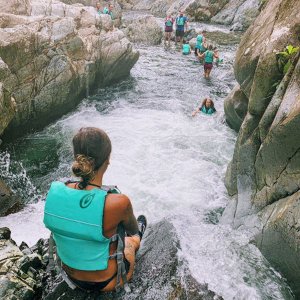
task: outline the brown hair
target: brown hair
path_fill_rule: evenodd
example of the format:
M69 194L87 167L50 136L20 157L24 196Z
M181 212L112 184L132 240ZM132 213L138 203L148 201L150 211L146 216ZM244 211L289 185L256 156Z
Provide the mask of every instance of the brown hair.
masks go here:
M214 104L213 100L209 98L205 98L203 101L201 106L200 109L203 109L201 108L205 106L206 108L206 101L209 99L211 102L211 107L214 108Z
M72 166L72 170L75 176L82 179L79 184L79 188L83 189L87 186L89 181L94 178L96 172L103 164L109 157L112 149L111 142L107 134L102 130L97 128L91 127L86 127L80 129L78 133L73 137L73 148L74 156L75 160Z

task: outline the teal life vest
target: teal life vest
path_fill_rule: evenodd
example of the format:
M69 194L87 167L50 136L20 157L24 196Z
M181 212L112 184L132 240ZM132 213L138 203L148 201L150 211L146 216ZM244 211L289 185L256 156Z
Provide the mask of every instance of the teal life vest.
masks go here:
M213 51L211 51L207 50L205 53L205 63L213 63L213 59L214 55Z
M206 114L210 114L209 115L213 114L216 110L213 108L209 108L207 109L205 105L203 107L202 105L201 112L202 112Z
M108 261L110 257L109 250L111 240L103 236L103 213L107 191L97 188L90 190L79 190L71 188L60 182L53 182L47 195L44 213L44 225L52 232L54 240L57 246L57 251L58 255L64 264L74 269L90 271L95 270L105 270L108 266Z
M199 49L203 48L202 47L203 40L203 36L202 35L198 35L197 38L196 48Z
M180 15L178 18L177 16L176 23L178 26L184 26L185 22L185 20L184 16L181 17Z
M173 23L171 19L167 19L165 23L165 26L168 27L173 27Z
M183 54L189 54L190 53L190 49L191 49L189 44L183 44L182 50Z

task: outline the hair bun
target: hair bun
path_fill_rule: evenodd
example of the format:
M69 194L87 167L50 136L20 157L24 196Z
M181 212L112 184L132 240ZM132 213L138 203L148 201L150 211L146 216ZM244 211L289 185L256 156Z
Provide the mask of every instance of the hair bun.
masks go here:
M91 179L93 177L94 173L94 163L93 159L87 157L83 155L77 155L74 162L72 166L72 170L75 176L85 178Z

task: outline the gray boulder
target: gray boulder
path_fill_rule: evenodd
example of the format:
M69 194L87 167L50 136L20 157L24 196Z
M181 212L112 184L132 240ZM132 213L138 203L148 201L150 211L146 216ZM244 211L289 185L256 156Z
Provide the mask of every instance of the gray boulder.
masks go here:
M22 208L23 206L21 199L9 189L9 188L0 178L0 217L5 216L11 213L16 212Z
M294 263L299 259L300 243L298 228L300 203L298 194L300 183L300 135L299 131L300 121L300 54L293 56L291 66L285 75L278 64L276 52L284 50L287 45L298 45L299 41L300 16L297 12L298 0L276 0L266 2L265 7L243 37L238 49L235 64L235 76L240 86L240 90L234 91L227 98L225 104L226 119L238 129L244 114L244 109L242 115L237 114L234 107L248 100L248 104L246 114L240 127L233 158L228 167L225 180L226 186L230 194L236 197L227 208L235 213L230 216L235 227L244 226L258 230L258 246L262 248L266 257L272 261L276 261L276 265L289 281L294 288L300 286L300 270L298 264ZM277 249L282 246L292 256L288 259ZM296 288L296 296L299 297L300 291Z
M0 113L8 116L0 121L0 135L5 131L5 138L21 135L31 129L40 128L74 108L90 89L106 85L113 81L119 80L128 75L139 56L122 32L114 28L110 17L106 15L97 16L94 7L85 7L81 4L73 5L68 5L58 1L43 0L31 0L21 9L18 5L19 1L14 1L4 9L6 13L0 13ZM0 0L0 7L4 5L5 0Z
M162 28L157 21L156 18L150 15L144 15L140 16L128 16L123 19L122 26L122 30L126 36L131 42L147 44L148 45L156 45L160 44L163 36Z
M224 7L221 11L211 18L211 21L217 23L227 25L231 25L231 30L236 31L243 31L247 29L253 22L258 15L261 1L259 0L230 0Z

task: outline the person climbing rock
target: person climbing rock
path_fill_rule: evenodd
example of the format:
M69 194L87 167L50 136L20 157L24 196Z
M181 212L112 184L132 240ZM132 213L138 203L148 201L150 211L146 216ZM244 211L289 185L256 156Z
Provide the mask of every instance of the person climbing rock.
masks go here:
M212 45L209 45L207 50L202 54L199 53L198 56L200 59L204 58L204 77L209 79L211 71L213 67L213 64L214 58L218 58L214 52L213 49Z
M165 46L168 40L168 45L170 48L170 43L171 37L173 30L174 18L171 17L171 15L168 15L165 20Z
M199 52L201 54L205 52L207 50L206 37L205 38L206 32L204 31L201 32L203 33L198 34L196 40L195 52L195 56L198 56Z
M185 30L188 30L188 18L185 16L183 11L181 11L180 10L179 15L176 19L176 32L175 43L176 45L179 41L180 42L180 46L182 47Z
M112 20L114 19L113 14L113 8L114 8L112 4L109 4L107 8L106 6L103 10L103 14L107 14L110 15L110 16Z
M135 255L140 246L140 242L146 229L147 223L145 216L135 217L130 199L125 195L120 193L116 187L102 186L103 177L110 163L111 141L105 132L95 127L81 128L73 138L73 149L75 161L72 166L72 171L79 181L53 182L47 195L44 212L44 224L52 233L56 246L57 254L62 263L62 276L70 287L77 287L84 290L103 291L109 291L118 290L122 287L128 290L127 282L132 277L135 261Z
M101 3L99 2L97 2L96 5L96 10L98 15L101 15L102 13L101 7Z
M202 113L210 115L216 112L216 109L215 109L213 100L209 98L205 98L202 103L201 105L192 112L192 117L196 116L198 112L199 114L200 110Z
M182 47L182 54L185 55L189 55L191 52L191 48L188 41L184 41L184 43Z

